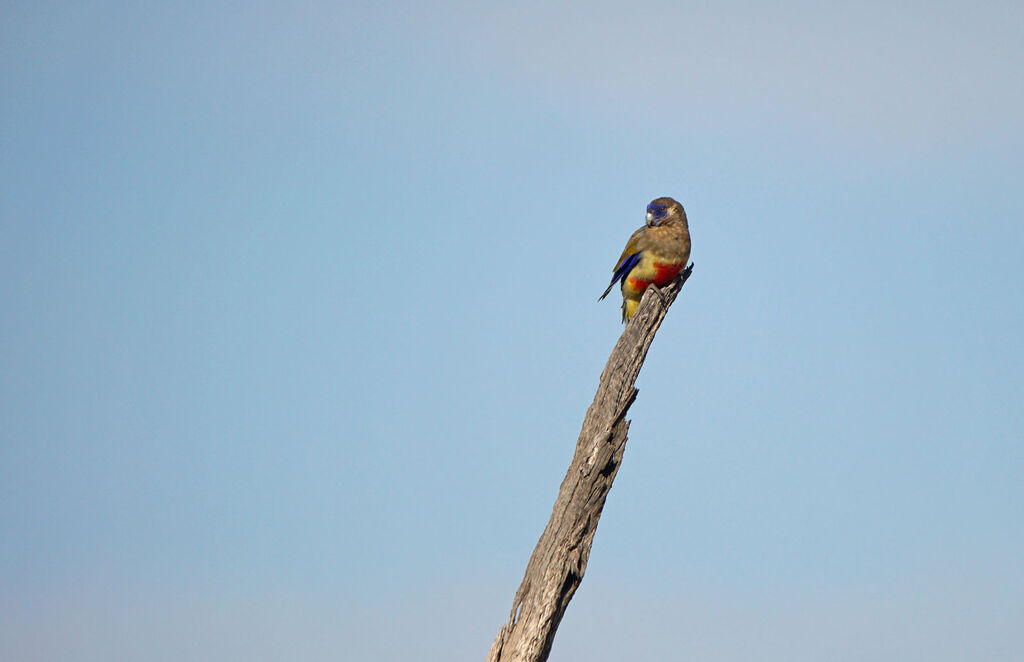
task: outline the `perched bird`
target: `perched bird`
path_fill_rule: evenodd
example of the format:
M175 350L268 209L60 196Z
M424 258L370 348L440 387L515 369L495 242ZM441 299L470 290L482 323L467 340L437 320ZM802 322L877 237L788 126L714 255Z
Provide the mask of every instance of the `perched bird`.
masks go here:
M614 270L614 274L608 287L598 300L605 298L617 281L621 281L621 289L623 297L622 314L623 323L634 316L645 289L652 284L661 287L671 282L687 264L691 247L686 214L682 205L672 198L663 197L653 200L647 207L646 224L634 232L627 244Z

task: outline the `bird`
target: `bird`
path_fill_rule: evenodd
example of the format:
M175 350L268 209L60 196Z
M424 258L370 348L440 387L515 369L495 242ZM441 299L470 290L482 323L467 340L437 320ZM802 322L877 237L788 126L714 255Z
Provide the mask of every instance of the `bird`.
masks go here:
M689 258L691 246L686 213L682 205L671 197L661 197L654 200L646 207L646 223L632 234L615 267L611 281L599 300L607 296L617 281L621 282L622 302L622 323L626 322L634 316L645 291L651 284L660 287L670 283L686 265Z

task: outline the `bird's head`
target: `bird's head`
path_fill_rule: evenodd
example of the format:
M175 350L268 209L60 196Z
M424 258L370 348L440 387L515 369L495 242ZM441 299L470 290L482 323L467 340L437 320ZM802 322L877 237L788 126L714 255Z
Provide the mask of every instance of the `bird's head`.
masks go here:
M683 206L675 200L669 197L662 197L654 200L647 206L646 217L646 222L647 226L652 227L668 224L686 224L686 215Z

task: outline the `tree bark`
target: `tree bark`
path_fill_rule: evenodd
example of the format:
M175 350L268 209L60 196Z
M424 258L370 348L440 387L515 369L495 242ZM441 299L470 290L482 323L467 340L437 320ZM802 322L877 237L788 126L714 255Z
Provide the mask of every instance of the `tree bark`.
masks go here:
M542 662L548 658L557 627L585 572L594 535L607 496L622 460L629 424L625 417L638 392L634 384L655 335L670 306L692 272L692 264L665 288L649 287L634 317L628 322L605 367L593 402L587 412L571 463L561 485L550 519L531 556L522 582L515 595L509 619L501 628L487 656L487 662Z

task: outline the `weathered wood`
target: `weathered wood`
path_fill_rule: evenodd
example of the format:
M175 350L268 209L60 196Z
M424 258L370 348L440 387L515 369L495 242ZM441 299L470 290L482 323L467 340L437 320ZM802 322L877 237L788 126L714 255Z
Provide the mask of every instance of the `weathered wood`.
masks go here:
M571 463L559 491L550 519L531 556L522 582L516 593L508 622L502 626L487 656L487 662L543 662L549 655L555 633L567 606L583 577L597 525L607 496L622 460L629 424L625 417L637 394L634 384L655 335L670 306L692 272L691 264L677 279L660 290L652 285L645 293L635 316L628 322L605 367L593 402L587 412Z

